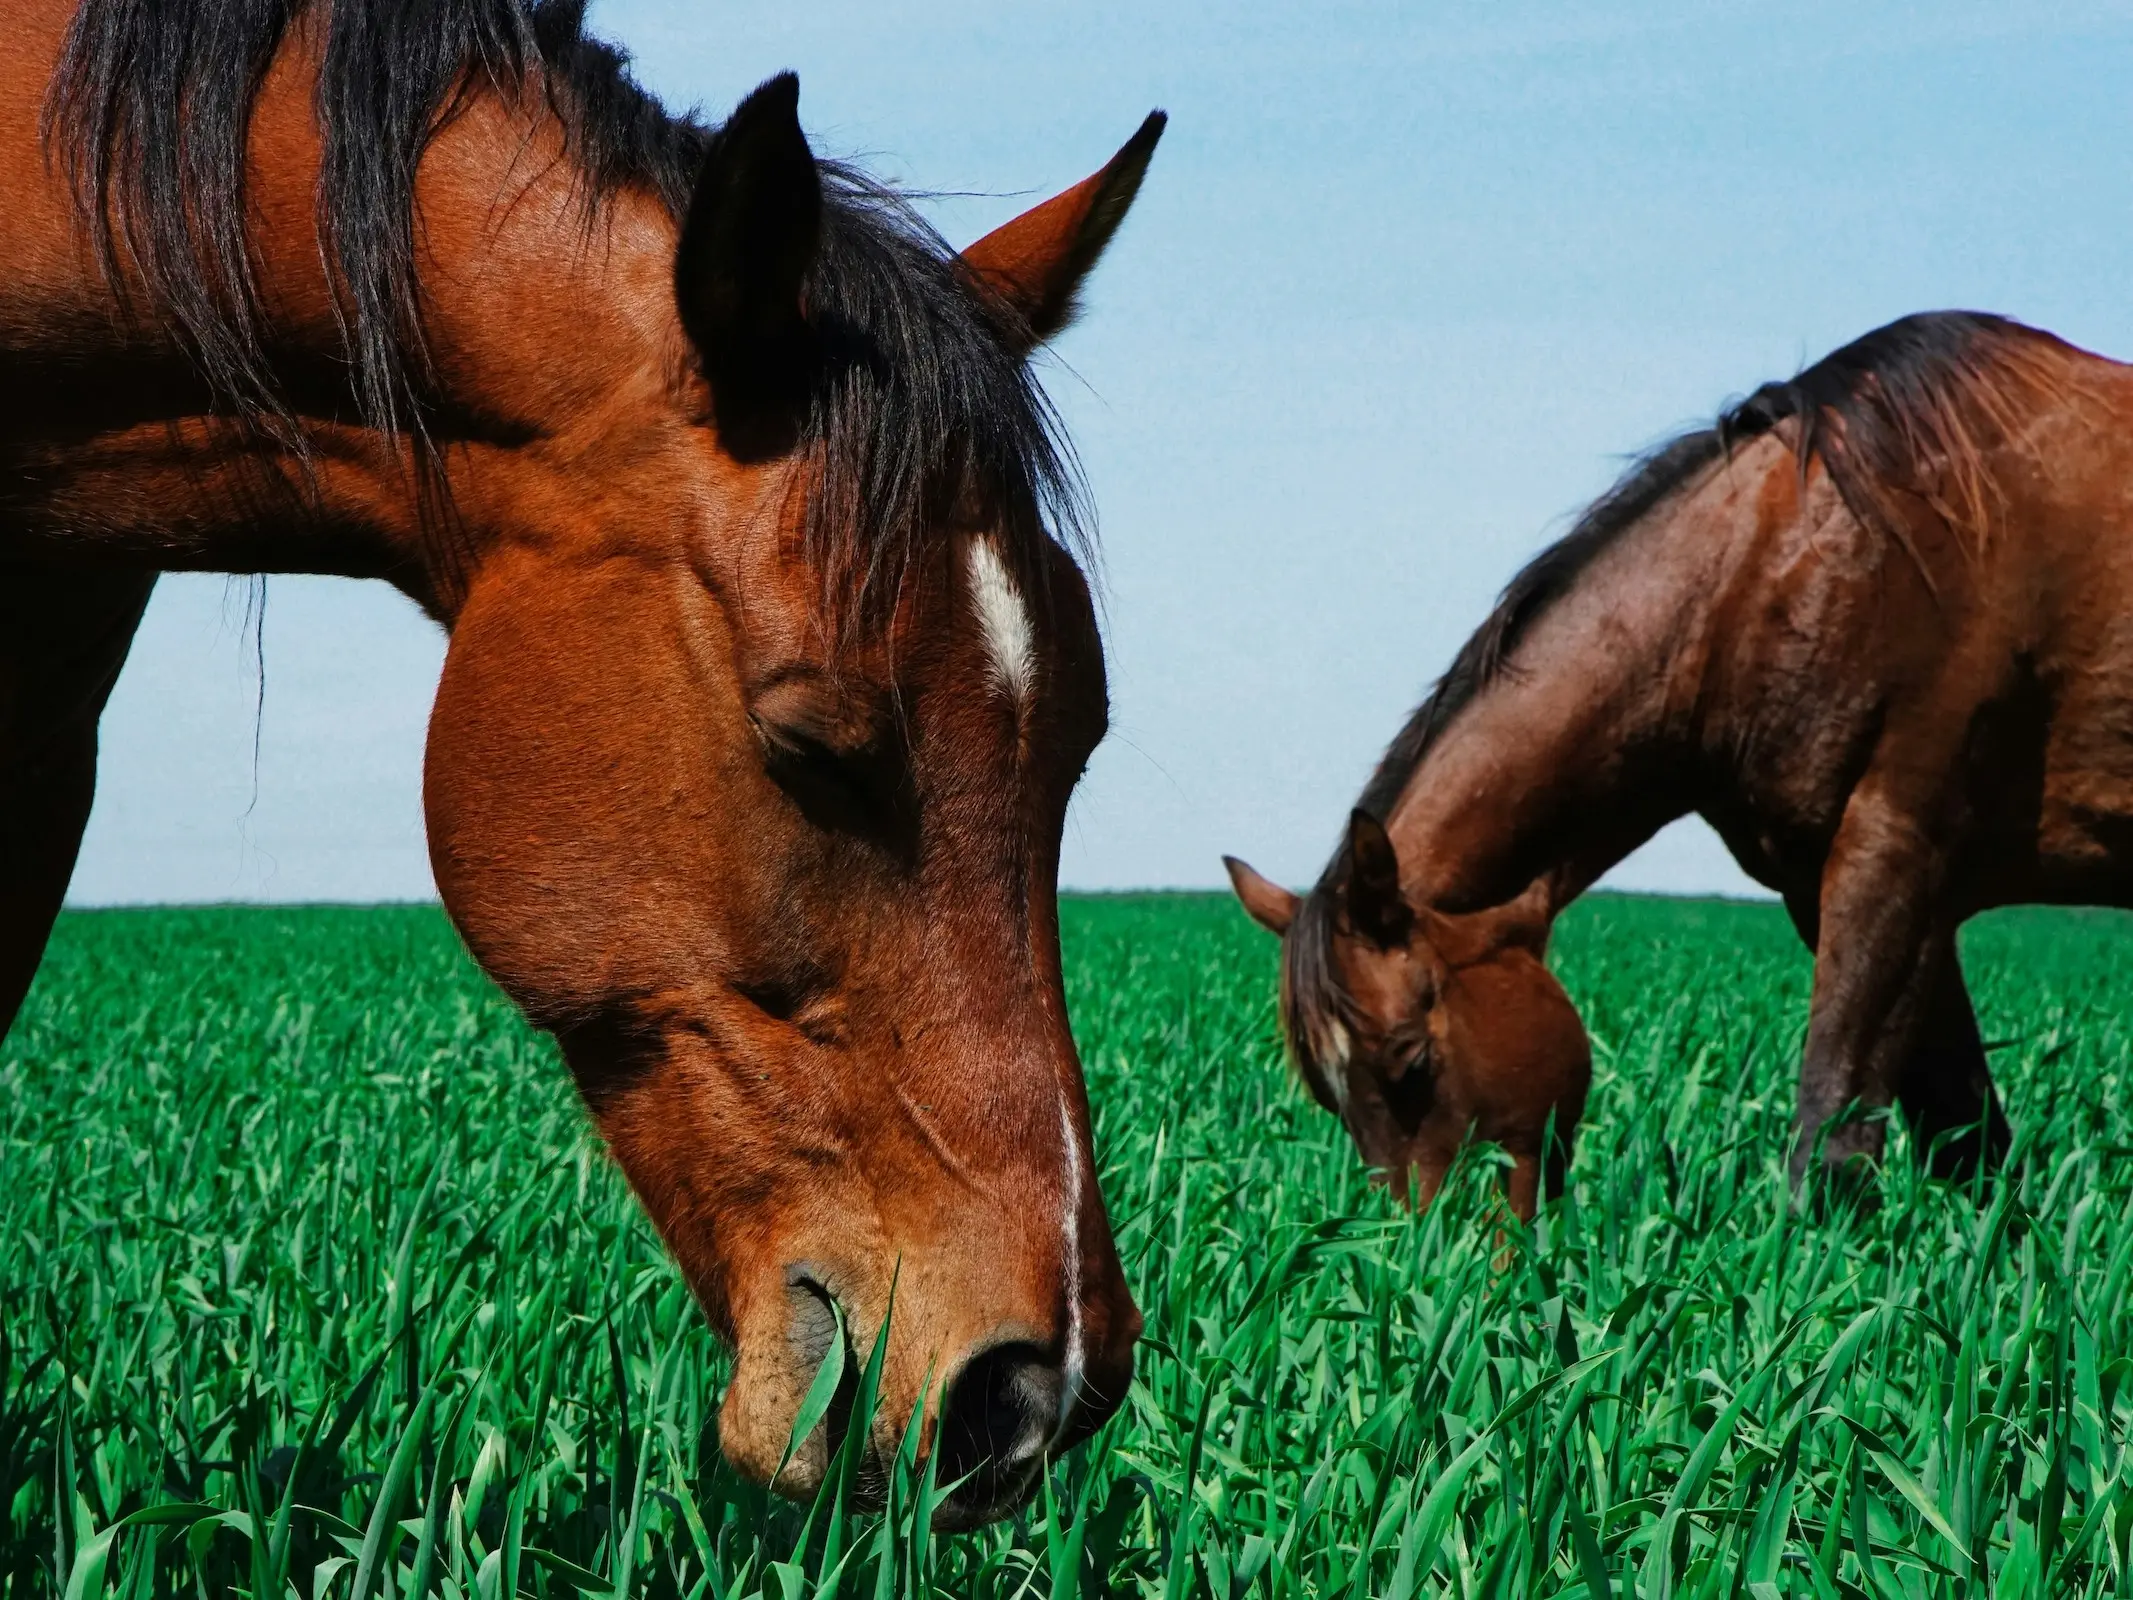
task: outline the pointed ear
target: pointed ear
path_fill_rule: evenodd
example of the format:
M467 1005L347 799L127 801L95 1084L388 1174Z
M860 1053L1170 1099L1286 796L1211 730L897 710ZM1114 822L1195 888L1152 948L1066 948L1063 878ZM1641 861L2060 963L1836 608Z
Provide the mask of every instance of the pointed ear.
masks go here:
M1423 907L1419 912L1426 943L1457 965L1486 960L1510 949L1522 949L1544 960L1554 915L1553 879L1544 875L1511 901L1471 913L1448 915Z
M1157 109L1101 171L993 231L963 252L963 260L1017 319L1026 350L1053 337L1075 317L1079 286L1119 227L1138 190L1168 117Z
M797 118L798 79L788 71L765 82L745 98L711 140L684 221L675 263L675 285L680 318L701 359L724 427L757 417L770 402L791 398L804 380L808 346L801 288L820 244L822 201L819 173Z
M1347 850L1349 865L1346 893L1349 918L1356 931L1385 947L1404 942L1413 926L1414 913L1401 891L1396 851L1383 824L1364 810L1356 809L1351 814Z
M1518 897L1481 915L1488 919L1491 941L1499 948L1515 946L1526 949L1537 957L1544 957L1552 926L1553 906L1553 884L1545 875L1536 881Z
M1301 904L1300 897L1267 879L1238 858L1224 856L1223 861L1236 895L1252 920L1278 937L1285 937Z

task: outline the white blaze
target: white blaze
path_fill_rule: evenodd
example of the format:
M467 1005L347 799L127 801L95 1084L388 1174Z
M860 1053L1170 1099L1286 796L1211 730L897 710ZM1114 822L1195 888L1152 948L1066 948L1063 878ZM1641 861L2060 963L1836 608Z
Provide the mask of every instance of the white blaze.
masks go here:
M1035 641L1029 614L994 544L986 538L971 538L967 549L972 598L990 661L994 684L1020 707L1028 701L1034 687L1037 667ZM1081 1156L1067 1088L1060 1086L1060 1126L1063 1160L1062 1226L1063 1234L1063 1269L1067 1320L1063 1379L1054 1434L1046 1453L1063 1437L1083 1386L1085 1363L1080 1232Z
M1026 700L1034 683L1036 664L1034 637L1028 613L991 540L975 537L969 541L968 556L973 600L990 655L995 683L1018 703Z
M1345 1026L1336 1019L1329 1024L1328 1050L1324 1059L1319 1063L1320 1074L1334 1098L1339 1112L1345 1114L1348 1095L1347 1073L1349 1068L1352 1042Z
M1081 1262L1079 1232L1080 1155L1067 1094L1061 1090L1061 1128L1065 1162L1065 1194L1063 1206L1064 1264L1067 1304L1067 1330L1063 1380L1052 1445L1062 1436L1078 1401L1084 1370L1084 1336L1081 1300Z

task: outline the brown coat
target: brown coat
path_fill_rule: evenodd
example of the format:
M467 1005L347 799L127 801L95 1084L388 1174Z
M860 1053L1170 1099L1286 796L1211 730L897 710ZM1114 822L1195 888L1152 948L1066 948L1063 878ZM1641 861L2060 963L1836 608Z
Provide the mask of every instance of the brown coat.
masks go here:
M921 1407L956 1492L949 1523L998 1515L1028 1494L1043 1456L1095 1428L1123 1398L1139 1326L1097 1189L1085 1094L1061 992L1054 884L1066 797L1106 723L1105 674L1086 583L1053 531L1073 508L1026 355L1057 328L1140 183L1162 123L1156 115L1104 171L956 256L893 198L810 154L789 75L766 83L717 131L672 118L641 96L596 45L535 37L517 0L338 1L261 32L274 7L138 7L67 0L6 0L0 82L0 611L39 615L0 643L0 1020L12 1017L56 907L93 784L95 716L156 570L187 568L383 576L410 593L452 633L429 734L424 798L438 889L477 960L561 1044L606 1139L739 1362L721 1414L723 1448L742 1469L770 1478L839 1309L862 1354L896 1301L880 1399L886 1441ZM778 1483L806 1493L830 1462L818 1433ZM478 35L483 51L424 87L424 55ZM413 98L417 115L381 124L362 117Z
M2008 1142L1955 952L1955 929L1975 911L2023 900L2133 904L2133 398L2133 371L2002 319L1952 312L1896 322L1655 453L1523 574L1386 756L1350 837L1307 902L1285 901L1254 875L1239 887L1262 920L1286 930L1292 1036L1308 1071L1320 1071L1329 1030L1365 1018L1345 1071L1381 1099L1398 1049L1433 1002L1385 975L1453 927L1522 901L1540 925L1666 822L1693 811L1710 820L1748 873L1778 892L1817 959L1793 1168L1881 1155L1884 1107L1900 1104L1938 1171L1960 1173ZM1438 1062L1438 1079L1555 1092L1565 1129L1583 1098L1583 1046L1559 1026L1552 981L1536 973L1516 1040ZM1471 1119L1530 1164L1537 1104ZM1383 1138L1365 1154L1397 1166L1413 1148ZM1367 872L1373 834L1386 858Z

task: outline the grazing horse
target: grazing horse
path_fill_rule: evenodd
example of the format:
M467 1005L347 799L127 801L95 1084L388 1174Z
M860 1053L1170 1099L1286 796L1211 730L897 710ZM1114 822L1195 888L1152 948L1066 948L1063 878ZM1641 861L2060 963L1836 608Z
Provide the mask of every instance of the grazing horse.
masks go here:
M426 751L425 808L437 886L472 954L535 1023L554 1032L603 1136L738 1362L721 1414L721 1445L741 1470L804 1494L826 1470L826 1429L777 1473L800 1401L842 1318L863 1352L896 1295L876 1451L916 1412L954 1494L949 1526L997 1516L1025 1497L1044 1459L1096 1428L1124 1396L1139 1326L1095 1181L1085 1089L1064 1011L1054 885L1066 799L1107 719L1102 651L1076 548L1077 481L1027 357L1072 316L1080 283L1125 216L1163 126L1157 113L1101 172L955 254L892 192L810 153L791 75L766 82L717 129L662 111L565 0L235 0L227 5L5 0L0 98L0 594L0 1001L11 1020L58 905L91 795L98 714L158 570L306 571L388 579L450 630Z
M1256 920L1282 934L1288 1032L1306 1077L1343 1111L1367 1158L1436 1174L1445 1130L1432 1122L1436 1084L1489 1084L1515 1134L1536 1124L1535 1094L1558 1085L1566 1130L1583 1096L1583 1046L1563 1022L1561 993L1532 956L1559 909L1672 818L1702 814L1750 876L1778 893L1815 960L1791 1171L1880 1159L1892 1102L1936 1174L1961 1177L2002 1156L2010 1142L1957 956L1956 930L1973 912L2019 902L2133 903L2133 369L1996 316L1944 312L1892 323L1651 453L1520 574L1389 749L1324 877L1301 901L1238 864L1236 889ZM1443 1012L1462 1008L1439 975L1461 946L1501 968L1491 1049L1462 1054Z

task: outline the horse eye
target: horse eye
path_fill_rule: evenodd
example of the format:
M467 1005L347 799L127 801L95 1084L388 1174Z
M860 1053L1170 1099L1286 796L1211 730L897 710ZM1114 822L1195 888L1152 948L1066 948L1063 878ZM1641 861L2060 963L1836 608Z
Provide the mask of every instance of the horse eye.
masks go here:
M1431 1076L1431 1044L1426 1038L1394 1054L1386 1074L1387 1082L1400 1083L1411 1077L1418 1077L1425 1080Z
M859 798L867 794L873 761L871 750L841 748L806 728L757 722L757 731L764 745L766 766L781 783L802 782L844 789Z
M776 721L758 716L751 716L751 721L770 761L807 762L818 763L840 759L844 752L816 729L805 725Z
M886 742L847 747L824 738L811 729L756 719L756 728L763 745L766 771L811 821L824 828L872 835L893 831L909 809L909 779L896 749Z

